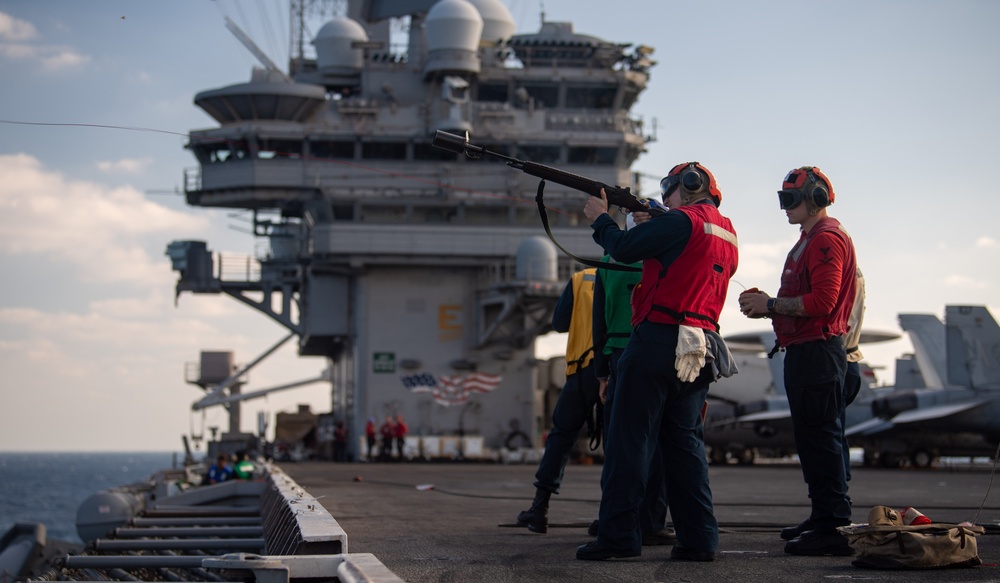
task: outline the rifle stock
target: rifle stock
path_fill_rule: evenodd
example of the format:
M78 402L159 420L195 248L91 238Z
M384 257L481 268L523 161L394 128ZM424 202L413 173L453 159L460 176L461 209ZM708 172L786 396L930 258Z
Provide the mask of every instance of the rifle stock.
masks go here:
M663 209L644 205L628 188L608 185L592 179L542 164L522 160L487 150L483 147L469 143L467 135L463 136L437 130L432 142L433 146L476 159L486 156L503 160L509 166L541 179L550 181L588 194L597 198L601 197L600 191L603 187L608 203L625 208L633 212L645 212L655 215L664 213Z

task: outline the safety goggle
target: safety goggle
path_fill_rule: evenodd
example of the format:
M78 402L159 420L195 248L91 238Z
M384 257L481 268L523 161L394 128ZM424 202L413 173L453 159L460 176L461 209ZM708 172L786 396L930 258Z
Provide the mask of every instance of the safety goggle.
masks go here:
M675 175L670 175L663 178L660 183L662 199L665 200L670 194L679 184L681 179L679 174Z
M799 206L804 201L804 195L802 191L792 190L793 191L783 190L782 191L778 191L779 203L781 210L790 210Z

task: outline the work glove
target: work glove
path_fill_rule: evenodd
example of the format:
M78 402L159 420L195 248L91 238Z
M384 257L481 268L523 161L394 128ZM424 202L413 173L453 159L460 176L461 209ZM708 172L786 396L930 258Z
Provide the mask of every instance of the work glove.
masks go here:
M704 331L700 328L681 325L679 329L675 363L678 379L683 382L692 382L699 376L701 369L705 366L707 349Z

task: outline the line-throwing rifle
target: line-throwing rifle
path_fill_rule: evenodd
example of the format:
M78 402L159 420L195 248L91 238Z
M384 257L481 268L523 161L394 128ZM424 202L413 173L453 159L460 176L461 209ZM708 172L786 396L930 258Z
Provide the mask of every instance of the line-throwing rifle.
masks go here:
M592 179L538 163L522 160L487 150L486 148L469 143L468 137L437 130L431 145L459 154L463 154L472 159L491 157L505 161L508 166L544 180L550 181L588 194L597 198L601 197L600 190L604 189L606 197L609 203L626 209L633 212L646 212L652 215L662 214L664 209L646 206L634 195L630 192L630 188L608 185Z
M645 205L626 187L611 186L591 179L542 164L522 160L487 150L486 148L469 143L467 134L463 136L437 130L431 145L474 159L493 157L504 161L509 166L541 179L538 186L535 200L543 227L548 237L563 253L581 263L589 266L620 271L640 271L639 269L625 265L578 257L560 245L551 232L543 200L545 179L599 198L602 188L609 203L626 209L632 212L645 212L655 216L667 211L658 205Z

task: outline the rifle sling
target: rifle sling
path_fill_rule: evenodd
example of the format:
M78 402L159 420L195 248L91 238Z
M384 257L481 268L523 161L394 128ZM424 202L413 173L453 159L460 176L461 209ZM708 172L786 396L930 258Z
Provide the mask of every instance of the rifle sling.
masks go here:
M560 245L553 235L549 223L543 200L543 194L545 181L543 178L539 183L535 200L539 211L539 215L543 226L546 233L555 246L565 254L580 263L587 266L602 269L608 269L618 271L640 272L642 268L637 268L626 265L613 263L604 262L597 259L582 258L575 255Z

